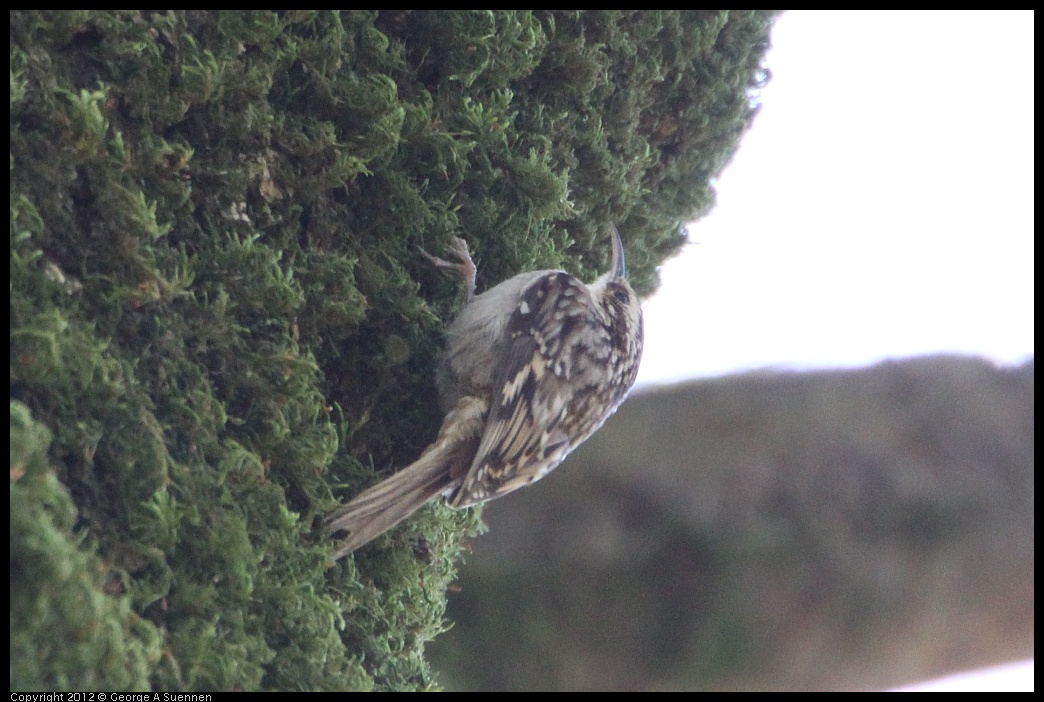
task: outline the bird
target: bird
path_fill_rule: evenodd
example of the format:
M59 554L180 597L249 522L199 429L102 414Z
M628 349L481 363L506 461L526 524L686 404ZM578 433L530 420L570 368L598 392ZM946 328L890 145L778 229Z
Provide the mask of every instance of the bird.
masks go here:
M538 480L560 464L569 453L594 433L625 399L637 375L643 347L644 325L640 301L627 280L623 245L617 228L610 224L612 243L611 269L589 285L562 270L540 270L521 273L475 296L476 269L465 240L454 236L452 248L457 264L422 252L437 267L453 270L466 282L466 303L447 329L445 348L435 374L444 419L435 441L413 463L333 510L326 520L327 534L340 540L335 551L335 561L366 544L441 495L451 508L463 508L497 498Z

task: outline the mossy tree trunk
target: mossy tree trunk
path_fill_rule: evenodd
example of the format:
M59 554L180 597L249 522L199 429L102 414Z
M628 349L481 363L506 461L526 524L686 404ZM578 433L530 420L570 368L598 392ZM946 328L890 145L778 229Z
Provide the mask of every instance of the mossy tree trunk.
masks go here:
M444 325L459 302L459 290L428 267L417 247L438 253L453 234L466 237L477 256L480 288L527 269L561 267L588 278L607 264L604 223L614 220L624 233L636 289L647 294L655 285L655 267L683 243L680 224L712 207L711 179L726 163L755 112L772 12L15 11L11 15L11 221L12 689L418 689L434 685L423 645L444 628L444 597L465 535L476 530L477 516L434 507L348 560L333 565L320 518L338 502L416 457L438 428L432 369Z

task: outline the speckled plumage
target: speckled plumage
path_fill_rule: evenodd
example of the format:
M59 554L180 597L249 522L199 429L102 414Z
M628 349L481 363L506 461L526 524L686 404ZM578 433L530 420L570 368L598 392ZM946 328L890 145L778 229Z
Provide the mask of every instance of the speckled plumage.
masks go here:
M331 533L349 532L337 553L338 558L365 544L441 493L452 507L465 507L498 497L543 477L598 428L620 405L635 380L642 351L643 325L639 301L625 278L622 243L613 227L613 269L590 285L562 271L537 271L520 274L477 296L471 297L447 331L446 350L437 375L442 409L447 413L436 441L411 465L351 500L332 515L327 526ZM464 241L456 239L459 266L429 256L439 266L460 269L466 279L475 273Z

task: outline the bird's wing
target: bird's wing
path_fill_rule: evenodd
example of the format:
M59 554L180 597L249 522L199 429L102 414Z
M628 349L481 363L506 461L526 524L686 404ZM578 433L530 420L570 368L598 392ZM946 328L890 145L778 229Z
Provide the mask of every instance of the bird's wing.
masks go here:
M596 427L575 427L577 419L568 416L578 413L577 396L585 391L586 382L578 375L578 355L591 353L590 345L608 345L609 338L593 311L594 304L587 286L569 274L556 271L537 278L525 288L505 328L506 342L501 367L494 375L494 390L483 435L474 460L461 488L449 502L455 507L462 507L501 496L538 479L559 464L571 450ZM592 333L575 334L581 325L589 327Z

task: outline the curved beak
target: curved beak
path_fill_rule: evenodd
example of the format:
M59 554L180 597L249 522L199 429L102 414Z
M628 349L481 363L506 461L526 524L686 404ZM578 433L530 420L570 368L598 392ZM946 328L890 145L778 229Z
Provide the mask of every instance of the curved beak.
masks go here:
M612 235L612 249L611 272L614 277L621 278L626 278L626 269L624 249L618 230L614 223L610 222L610 226Z

